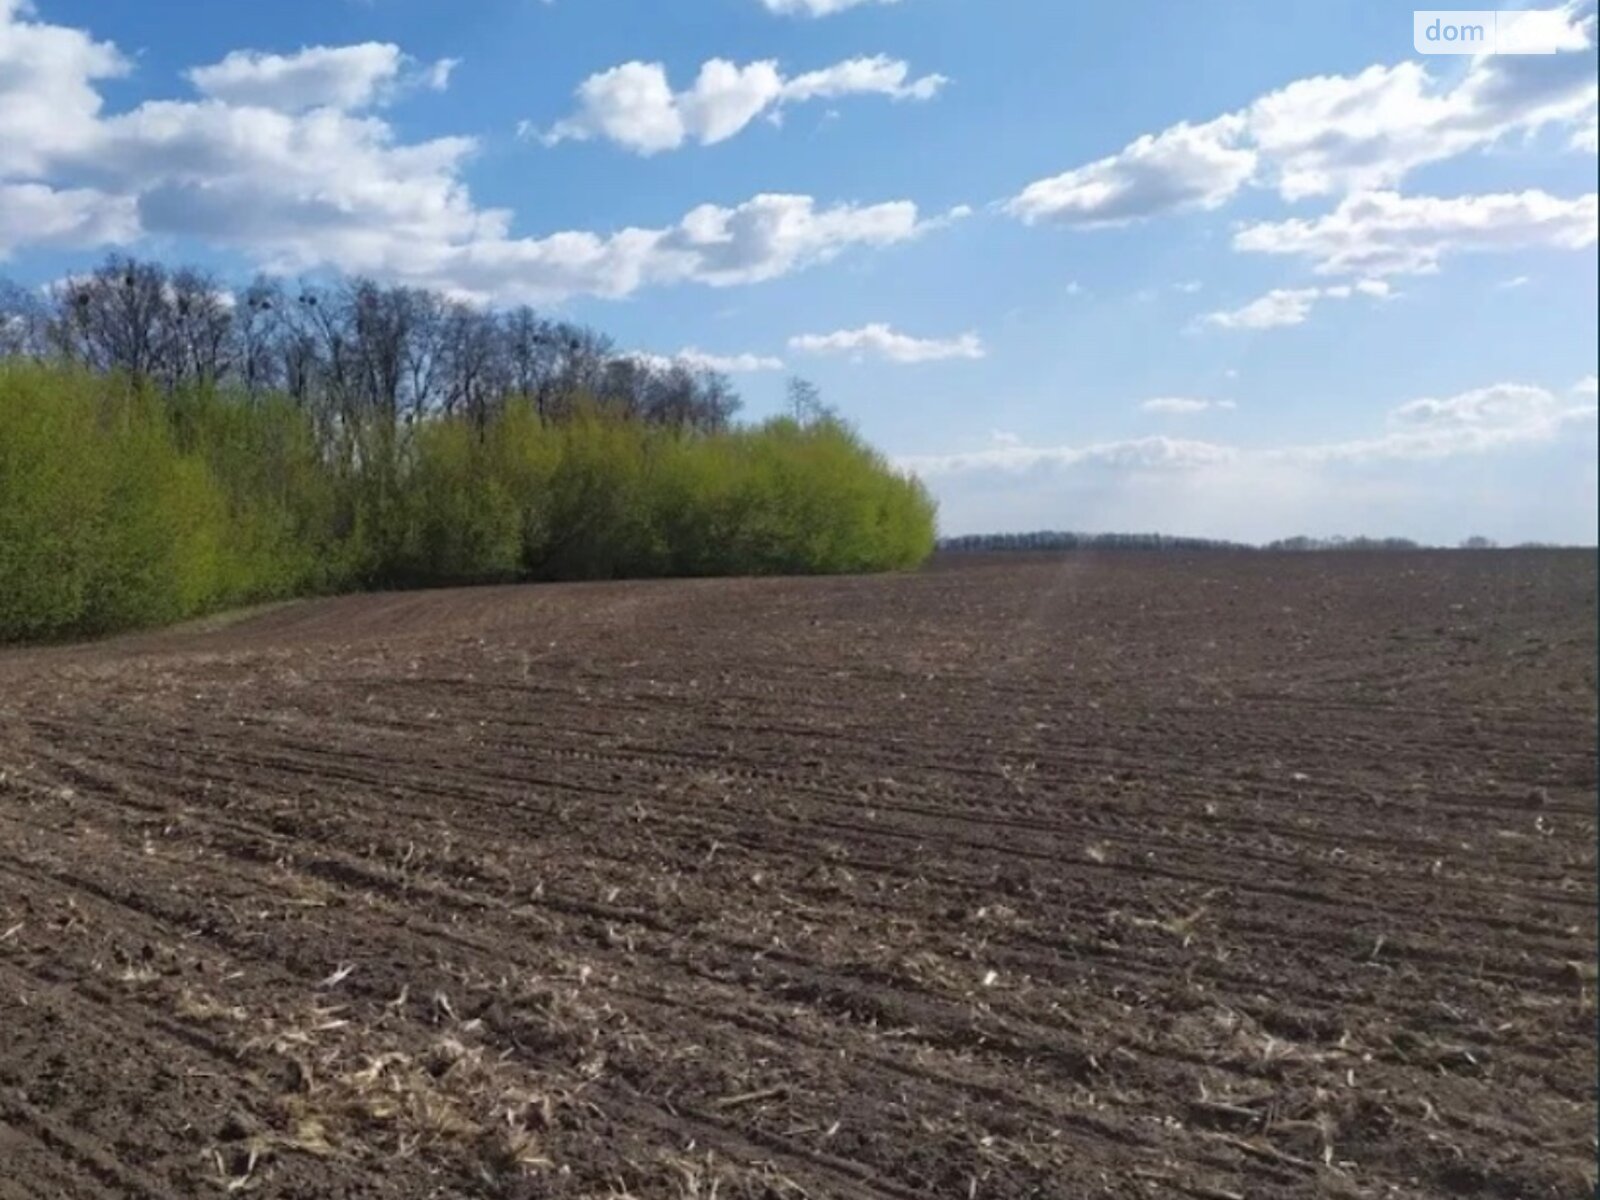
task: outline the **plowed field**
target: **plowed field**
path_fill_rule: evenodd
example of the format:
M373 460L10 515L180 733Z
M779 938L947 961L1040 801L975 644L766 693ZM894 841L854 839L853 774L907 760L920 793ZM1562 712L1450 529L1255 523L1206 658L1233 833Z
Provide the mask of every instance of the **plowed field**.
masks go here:
M1595 1186L1596 572L1592 554L1508 552L1398 555L966 558L900 577L597 584L362 596L305 602L107 643L0 652L0 1198L339 1197L1019 1198L1580 1197Z

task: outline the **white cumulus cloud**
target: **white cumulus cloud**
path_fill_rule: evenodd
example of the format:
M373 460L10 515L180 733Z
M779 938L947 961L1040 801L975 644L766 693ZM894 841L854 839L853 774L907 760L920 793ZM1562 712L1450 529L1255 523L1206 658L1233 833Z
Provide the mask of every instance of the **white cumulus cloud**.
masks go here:
M538 136L547 144L603 138L644 156L675 149L691 141L704 145L716 144L734 136L763 114L775 115L786 105L856 95L879 95L895 100L929 100L948 82L937 73L914 78L907 63L880 55L846 60L787 80L771 59L741 65L720 58L704 62L692 87L675 92L663 64L632 61L592 75L576 88L577 111ZM523 132L533 131L525 122Z
M938 455L900 456L897 465L928 477L985 472L1011 474L1091 467L1129 472L1210 470L1235 464L1310 467L1319 464L1433 460L1482 454L1524 445L1546 443L1594 424L1598 408L1592 399L1568 403L1544 387L1517 383L1501 383L1440 399L1427 398L1400 404L1388 414L1385 431L1371 437L1333 442L1256 447L1155 436L1080 445L1032 445L1012 436L975 450Z
M1587 119L1579 125L1570 137L1569 144L1572 149L1593 154L1600 152L1600 118L1592 110Z
M321 48L288 56L237 53L197 72L198 100L153 99L117 113L105 113L98 84L126 72L127 62L115 47L76 29L49 24L12 0L0 2L0 255L34 244L76 248L128 244L150 235L189 237L240 252L262 268L284 272L329 268L423 286L478 300L547 302L578 294L618 297L648 286L694 282L716 287L758 282L828 260L852 247L885 246L920 236L951 219L922 219L911 201L826 205L807 195L765 193L732 205L701 204L673 223L605 231L567 230L534 237L513 233L514 213L475 203L462 174L479 147L475 138L446 136L407 142L374 108L393 86L444 86L449 62L419 68L393 47Z
M792 15L814 17L833 15L866 4L895 4L900 0L759 0L769 12L781 15Z
M1262 95L1239 110L1202 123L1181 122L1157 133L1145 134L1113 154L1032 183L1006 204L1007 211L1028 223L1048 220L1083 227L1109 225L1181 210L1218 208L1249 183L1276 189L1285 199L1392 188L1415 168L1551 127L1566 128L1573 148L1594 151L1597 80L1594 64L1595 17L1593 0L1576 0L1557 13L1565 51L1546 55L1490 55L1468 60L1464 74L1452 76L1449 60L1373 66L1355 74L1308 77Z
M1046 221L1086 227L1120 224L1161 213L1189 208L1214 209L1230 198L1256 170L1256 153L1240 143L1245 128L1239 116L1229 116L1201 125L1179 124L1157 135L1144 135L1118 153L1032 184L1006 205L1007 211L1029 224Z
M371 42L356 45L308 47L289 55L234 50L217 63L189 70L188 77L202 95L232 105L261 107L291 112L323 106L349 110L371 106L398 78L405 58L397 45Z
M24 246L77 246L87 244L123 244L137 237L139 226L135 205L130 197L110 195L91 189L55 189L46 185L30 183L10 184L0 183L0 260L7 258L14 249Z
M938 455L900 456L896 465L924 477L982 472L1014 473L1091 466L1136 471L1167 470L1179 471L1212 466L1230 461L1238 454L1234 448L1216 443L1157 436L1087 444L1035 446L1013 438L977 450Z
M1275 452L1279 457L1312 462L1329 461L1426 460L1485 453L1518 445L1550 442L1567 431L1594 423L1597 406L1592 402L1567 403L1546 388L1518 383L1499 383L1441 399L1427 398L1407 402L1390 411L1387 432L1377 437L1346 442L1291 447Z
M94 139L103 102L95 84L127 74L129 62L111 43L97 41L85 31L29 20L30 7L15 0L0 0L0 180L10 175L34 175L42 171L53 156L79 150Z
M1333 212L1318 217L1252 224L1235 233L1232 245L1242 251L1293 256L1311 261L1316 272L1370 275L1435 272L1442 258L1452 253L1500 251L1539 246L1579 250L1595 245L1597 226L1596 193L1567 199L1536 190L1522 192L1452 197L1404 196L1394 192L1369 192L1346 197Z
M680 364L692 370L707 370L730 374L781 371L786 366L781 358L746 352L733 354L715 354L689 346L674 355L640 353L629 356L660 370Z
M927 100L933 98L949 81L945 76L934 73L913 78L908 63L882 55L844 60L827 68L803 73L787 81L783 86L782 99L787 102L801 102L813 99L830 99L855 94L877 94L900 100Z
M789 347L798 352L821 355L851 355L859 359L873 357L900 364L912 364L957 359L981 359L987 353L978 334L968 332L949 339L918 338L898 332L885 323L872 323L861 328L824 334L804 334L789 338Z
M1214 311L1200 318L1203 324L1227 330L1261 330L1303 324L1320 301L1327 299L1344 300L1358 294L1383 300L1392 294L1389 286L1384 280L1365 279L1353 283L1324 287L1284 288L1274 289L1236 309Z
M1596 90L1592 53L1576 52L1545 56L1492 56L1474 61L1461 81L1453 87L1440 84L1425 63L1411 61L1392 66L1374 66L1354 76L1324 76L1299 81L1254 101L1247 114L1252 138L1270 169L1270 181L1286 199L1395 186L1414 168L1488 146L1512 134L1527 134L1549 124L1572 124L1594 109Z

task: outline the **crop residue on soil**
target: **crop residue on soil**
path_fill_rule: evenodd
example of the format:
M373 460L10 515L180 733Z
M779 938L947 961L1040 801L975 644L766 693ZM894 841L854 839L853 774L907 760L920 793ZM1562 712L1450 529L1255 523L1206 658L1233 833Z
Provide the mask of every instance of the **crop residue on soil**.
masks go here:
M276 607L241 620L84 646L0 653L0 1197L421 1196L988 1198L1053 1197L1573 1197L1594 1190L1596 579L1592 554L972 557L901 577L576 585L351 597Z

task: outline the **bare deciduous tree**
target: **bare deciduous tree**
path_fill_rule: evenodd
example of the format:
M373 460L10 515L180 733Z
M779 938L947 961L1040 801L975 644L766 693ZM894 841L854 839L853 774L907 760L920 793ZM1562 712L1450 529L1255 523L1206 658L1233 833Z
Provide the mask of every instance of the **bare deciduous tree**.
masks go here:
M726 428L740 404L726 376L680 364L661 366L617 352L610 339L586 327L542 317L525 307L497 313L422 290L358 279L339 286L289 285L261 276L236 297L205 273L114 256L86 276L70 279L43 296L8 284L0 289L0 354L66 358L100 370L115 371L171 389L235 385L253 395L280 390L312 414L326 443L353 455L365 429L402 430L434 412L466 415L481 428L513 397L526 397L545 419L563 419L583 402L606 407L649 422L706 430Z

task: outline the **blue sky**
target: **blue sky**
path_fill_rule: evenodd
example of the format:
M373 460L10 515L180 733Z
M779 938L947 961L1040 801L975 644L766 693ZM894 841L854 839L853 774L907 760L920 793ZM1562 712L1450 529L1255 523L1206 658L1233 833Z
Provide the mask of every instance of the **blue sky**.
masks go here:
M885 452L922 474L939 497L943 529L1140 529L1256 539L1306 532L1596 541L1595 17L1583 2L1558 17L1562 53L1535 57L1418 57L1409 5L1357 2L1100 5L978 0L320 0L247 5L195 0L0 0L0 275L43 285L116 249L207 265L228 280L256 271L356 272L443 288L488 304L526 302L600 326L628 351L707 354L731 367L751 417L777 410L788 372L806 375Z

